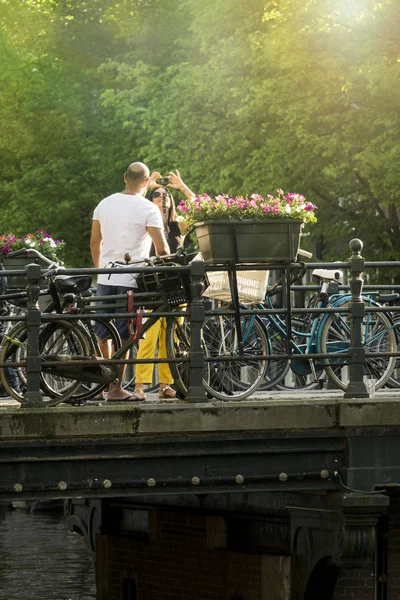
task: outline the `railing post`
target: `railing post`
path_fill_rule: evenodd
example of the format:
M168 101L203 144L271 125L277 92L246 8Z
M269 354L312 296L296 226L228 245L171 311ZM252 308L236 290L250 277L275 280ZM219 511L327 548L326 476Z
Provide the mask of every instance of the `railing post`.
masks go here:
M40 389L41 361L39 346L39 338L41 318L41 312L38 304L40 288L39 281L41 274L41 269L40 265L34 264L30 264L25 267L27 275L27 298L28 302L26 315L27 319L27 351L26 362L27 384L26 401L23 407L39 407L43 402L42 395Z
M350 378L348 386L344 396L346 398L367 398L369 395L363 380L365 357L365 348L362 337L362 326L365 315L365 306L361 296L362 288L363 284L362 275L364 271L365 262L361 254L363 246L362 240L354 239L348 244L353 254L349 257L351 278L349 283L351 294L351 311L350 315L351 335L351 339L349 351L351 353L349 366Z
M201 296L203 286L202 282L205 272L203 261L193 261L189 264L191 280L191 292L192 300L190 306L191 338L191 348L189 368L189 383L186 398L188 402L207 402L207 400L203 386L204 355L201 340L201 333L205 315L205 310Z

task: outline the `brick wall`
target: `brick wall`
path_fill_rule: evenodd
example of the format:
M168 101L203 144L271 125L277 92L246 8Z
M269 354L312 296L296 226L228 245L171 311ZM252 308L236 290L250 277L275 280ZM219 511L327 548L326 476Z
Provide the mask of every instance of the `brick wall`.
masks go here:
M209 517L177 512L161 511L150 513L148 539L139 539L133 535L97 536L97 566L98 600L289 600L289 569L290 559L286 557L254 555L228 551L226 547L226 533L223 518Z
M372 563L369 568L361 569L342 570L335 589L334 600L374 600L374 569Z
M149 512L149 521L147 535L101 535L97 537L97 566L98 600L290 600L290 557L233 552L227 549L225 522L223 518L170 511ZM374 600L374 565L372 562L367 568L342 570L332 600ZM392 508L389 516L387 600L400 600L400 507Z
M387 573L383 567L382 573L387 575L387 600L400 600L400 506L398 501L392 500L388 518L388 540ZM374 600L374 582L375 576L379 577L380 573L375 574L374 569L374 564L371 563L368 568L361 570L343 570L337 584L334 596L334 600Z

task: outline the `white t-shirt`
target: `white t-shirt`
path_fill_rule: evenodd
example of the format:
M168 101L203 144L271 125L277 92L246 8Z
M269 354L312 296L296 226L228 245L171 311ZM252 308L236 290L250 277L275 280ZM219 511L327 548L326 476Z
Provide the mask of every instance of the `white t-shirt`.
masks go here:
M163 229L162 217L159 210L152 202L140 195L131 195L120 193L115 193L101 201L95 209L93 215L93 220L99 220L103 242L101 250L99 267L103 268L109 263L115 261L124 261L124 253L130 253L132 261L150 257L149 256L152 241L146 230L147 226ZM135 274L99 274L97 282L101 284L131 287L135 286Z

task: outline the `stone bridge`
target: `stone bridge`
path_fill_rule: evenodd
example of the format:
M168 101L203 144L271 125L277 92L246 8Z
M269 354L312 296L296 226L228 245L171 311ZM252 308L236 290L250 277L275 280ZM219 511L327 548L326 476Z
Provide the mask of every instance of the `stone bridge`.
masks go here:
M244 402L168 403L146 402L140 405L22 408L12 402L1 403L0 452L0 496L3 500L65 498L68 526L83 534L98 563L98 599L114 598L116 579L110 576L120 544L116 540L129 538L141 553L157 551L155 570L167 560L160 549L175 544L189 554L194 535L203 549L202 560L223 562L224 589L233 589L231 596L220 596L211 589L222 573L211 575L204 585L209 598L296 599L332 598L341 570L374 570L373 593L382 600L388 590L388 538L399 535L396 524L400 478L400 400L397 392L378 392L374 399L347 399L340 393L327 390L306 394L264 393ZM147 567L138 563L128 577L125 566L118 577L144 587ZM255 594L250 596L237 576L244 564L254 570ZM171 574L180 572L179 561L171 564ZM159 598L149 590L145 599ZM242 564L236 574L233 564ZM177 578L183 585L186 575ZM394 524L388 535L388 522ZM192 594L193 599L207 596Z

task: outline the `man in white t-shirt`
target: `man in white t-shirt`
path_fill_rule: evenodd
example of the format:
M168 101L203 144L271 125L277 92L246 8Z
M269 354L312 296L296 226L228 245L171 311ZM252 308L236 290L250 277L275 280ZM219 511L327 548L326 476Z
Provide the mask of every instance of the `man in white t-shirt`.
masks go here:
M136 161L129 166L124 176L125 188L122 192L113 194L102 200L94 210L90 246L93 263L95 268L103 268L109 263L115 261L123 261L126 253L131 255L132 260L148 259L152 241L158 255L164 255L169 254L169 249L164 233L162 219L159 209L151 202L144 197L149 187L160 174L154 173L151 177L148 167L142 163ZM135 275L126 274L98 274L97 295L102 296L121 294L135 287ZM118 384L111 384L109 390L108 401L131 400L131 395L122 388L123 374L126 367L122 367ZM115 323L123 341L128 340L127 318L116 319ZM96 332L99 338L104 358L110 358L111 352L108 340L102 338L101 330L97 328Z

